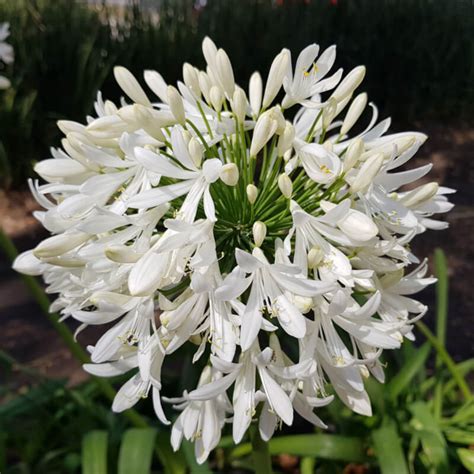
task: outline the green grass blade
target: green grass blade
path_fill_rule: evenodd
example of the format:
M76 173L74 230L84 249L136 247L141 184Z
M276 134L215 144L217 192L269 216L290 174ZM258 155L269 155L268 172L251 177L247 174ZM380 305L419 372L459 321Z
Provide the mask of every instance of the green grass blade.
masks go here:
M387 385L387 391L391 399L394 400L407 388L408 388L413 379L424 366L430 352L431 348L430 344L427 342L415 352L415 356L411 359L406 361L406 362L401 369L392 379Z
M474 473L474 451L470 449L463 448L459 448L458 450L457 448L457 453L461 462L466 469L471 473Z
M88 433L83 437L82 444L82 474L107 474L107 452L108 432L96 430Z
M331 460L336 460L354 462L366 462L368 458L365 451L363 442L360 438L334 435L318 434L312 435L298 435L277 437L270 440L269 445L270 455L289 454L297 456L308 456ZM245 443L237 447L231 452L230 456L235 458L245 456L251 453L252 448L250 443Z
M447 445L440 427L426 403L421 401L417 401L408 407L411 412L413 417L410 423L416 432L420 439L422 447L428 461L435 472L440 474L444 473L448 473L448 460Z
M441 345L445 347L446 339L446 335L448 308L448 283L447 264L445 254L440 248L435 249L435 266L436 276L438 280L436 287L436 337ZM433 403L434 403L434 414L437 419L441 419L443 404L443 385L440 376L435 387ZM437 355L435 365L438 370L442 365L442 361L439 355Z
M155 441L156 435L156 430L149 428L134 428L126 431L123 437L119 453L118 474L149 474L151 467Z
M387 417L383 421L381 427L373 431L372 438L377 458L382 474L408 474L408 468L402 445L402 441L395 421Z

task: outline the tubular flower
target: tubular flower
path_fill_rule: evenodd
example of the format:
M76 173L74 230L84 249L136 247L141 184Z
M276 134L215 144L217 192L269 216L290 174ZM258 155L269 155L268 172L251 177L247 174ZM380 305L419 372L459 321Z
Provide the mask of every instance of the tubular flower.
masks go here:
M425 276L426 262L414 270L407 267L420 262L408 247L413 238L427 229L441 229L447 225L431 217L452 209L447 197L452 191L434 183L398 190L429 173L430 165L399 172L427 138L416 132L388 134L389 118L379 122L374 104L368 127L354 127L366 108L367 96L357 91L366 69L356 68L343 78L341 71L330 73L335 57L335 46L319 54L316 44L304 49L292 68L290 51L283 49L272 63L265 84L258 72L250 77L248 93L236 84L230 58L207 37L203 43L206 71L184 64L184 81L169 87L159 73L146 70L144 80L154 94L147 94L136 78L123 67L114 72L127 98L117 105L99 96L95 105L96 115L83 124L61 120L58 125L65 134L61 149L52 149L52 158L37 163L36 170L46 183L30 182L31 190L43 209L34 215L53 236L18 257L13 266L22 273L43 276L49 292L59 294L50 309L80 321L79 331L90 325L108 324L108 329L90 350L92 360L84 369L102 377L130 372L130 378L118 392L112 410L122 411L151 393L157 418L165 424L174 419L171 444L177 450L183 438L195 442L196 459L202 463L218 443L223 428L231 422L235 443L242 439L256 415L262 439L268 440L279 426L292 424L296 414L321 427L327 426L313 411L331 402L335 395L358 414L371 415L371 404L363 382L370 375L384 381L381 351L399 348L405 337L413 338L413 322L427 311L412 295L435 281ZM197 386L190 386L182 393L163 393L162 367L185 346L197 347L192 361L201 360ZM290 121L283 113L296 105L299 109ZM362 132L348 136L353 127ZM292 346L291 357L283 350ZM173 407L181 413L173 418Z
M10 34L9 27L10 27L9 23L0 23L0 61L7 65L13 63L14 59L14 51L12 46L5 41ZM6 89L10 87L10 80L0 74L0 89Z

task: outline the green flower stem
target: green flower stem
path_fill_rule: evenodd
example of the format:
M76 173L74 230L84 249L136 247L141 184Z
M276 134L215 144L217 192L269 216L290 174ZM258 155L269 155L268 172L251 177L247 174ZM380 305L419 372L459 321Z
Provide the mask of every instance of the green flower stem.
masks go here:
M89 362L89 356L79 344L74 339L73 335L66 325L61 323L57 314L49 312L50 301L37 281L34 277L26 275L20 275L35 300L52 325L76 359L81 363ZM11 239L0 228L0 247L4 252L8 259L13 262L18 254L17 250ZM114 399L116 392L110 383L106 380L101 378L93 377L93 379L105 397L111 401ZM124 414L135 427L147 427L148 423L135 411L131 409L124 412Z
M256 473L261 474L272 474L271 458L269 452L268 443L262 440L256 423L252 423L249 429L252 447L252 453L254 465L254 469Z
M425 336L435 349L440 360L444 363L459 387L463 396L467 400L473 400L473 395L465 379L459 371L457 366L451 357L435 335L431 331L423 322L419 321L416 324L418 328Z

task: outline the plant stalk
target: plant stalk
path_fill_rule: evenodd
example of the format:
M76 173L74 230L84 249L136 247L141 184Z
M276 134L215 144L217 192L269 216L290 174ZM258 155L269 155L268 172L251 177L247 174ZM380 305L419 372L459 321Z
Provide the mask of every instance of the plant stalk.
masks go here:
M254 466L254 469L257 474L272 474L272 470L271 459L269 451L268 443L262 440L259 431L257 423L252 423L249 429L252 447L252 454Z

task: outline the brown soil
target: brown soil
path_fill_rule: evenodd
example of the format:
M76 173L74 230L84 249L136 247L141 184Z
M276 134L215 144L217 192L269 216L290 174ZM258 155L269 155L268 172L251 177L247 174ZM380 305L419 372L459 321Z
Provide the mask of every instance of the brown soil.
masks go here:
M434 249L440 246L446 252L449 262L450 290L448 332L448 348L457 361L474 356L474 293L471 288L472 282L471 276L474 248L474 166L474 128L462 127L446 127L441 124L418 124L414 128L429 134L429 139L410 166L432 162L435 166L426 181L436 180L446 186L455 188L459 191L451 198L457 205L447 217L451 228L442 232L428 232L419 237L414 244L416 254L429 256L431 262ZM49 377L68 378L70 383L78 383L87 377L57 335L32 299L19 276L12 271L4 256L0 254L0 319L2 326L0 333L0 348L7 352L23 364ZM28 191L0 191L0 224L4 231L12 237L20 250L31 248L46 235L30 214L37 206ZM431 307L424 320L429 324L433 325L435 296L434 288L430 288L421 293L421 299ZM82 345L93 341L99 332L86 333L79 338ZM23 377L20 373L16 378L16 388L22 384Z

